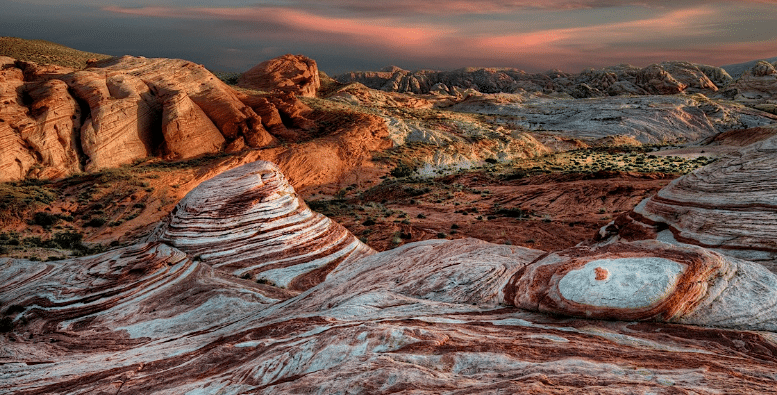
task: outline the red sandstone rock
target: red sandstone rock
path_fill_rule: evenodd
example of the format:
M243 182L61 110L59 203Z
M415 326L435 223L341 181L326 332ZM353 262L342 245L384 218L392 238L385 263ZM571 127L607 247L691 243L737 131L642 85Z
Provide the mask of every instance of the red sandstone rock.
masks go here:
M101 70L79 71L64 77L74 94L89 105L89 115L84 122L80 132L82 150L89 159L84 170L93 171L129 163L137 159L150 156L155 152L154 133L159 124L159 105L154 94L142 80L131 75L117 73L109 74Z
M287 54L261 63L243 74L238 81L239 86L247 88L269 91L276 91L296 93L304 97L315 97L320 84L319 76L316 62L304 56Z
M102 62L96 64L100 69L109 72L117 72L137 76L161 95L171 91L185 92L194 103L198 105L218 128L226 139L231 140L240 135L245 136L248 143L254 147L263 146L272 142L272 138L263 128L259 117L236 97L234 90L229 87L200 65L180 59L152 59L127 56Z
M0 96L2 104L0 111L0 146L4 147L0 167L0 180L13 180L27 177L58 178L85 170L92 171L128 163L151 155L164 154L179 158L188 158L205 153L218 152L225 143L239 139L251 147L264 147L276 141L264 128L260 116L240 100L237 93L201 66L184 60L135 58L127 56L94 63L86 70L74 72L68 68L17 61L6 57L0 58ZM314 127L311 121L301 118L305 107L292 96L286 106L295 127ZM269 116L266 124L276 126L278 121ZM267 103L267 110L273 111L273 106Z
M219 130L201 109L184 93L179 92L163 100L162 124L162 132L165 142L165 149L176 158L191 158L202 154L219 152L226 141Z

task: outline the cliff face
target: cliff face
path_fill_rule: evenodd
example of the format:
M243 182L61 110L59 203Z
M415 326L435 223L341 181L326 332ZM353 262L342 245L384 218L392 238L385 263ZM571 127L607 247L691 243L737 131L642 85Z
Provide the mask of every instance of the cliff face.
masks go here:
M84 171L95 171L155 155L173 159L183 159L220 151L228 147L232 149L266 147L290 136L289 128L313 129L316 125L305 118L305 106L291 93L259 97L237 92L199 65L179 59L151 59L126 56L93 63L84 70L77 71L55 66L42 66L5 57L0 58L0 144L4 148L0 163L0 180L5 181L28 177L56 178ZM285 116L287 120L285 124L280 119Z

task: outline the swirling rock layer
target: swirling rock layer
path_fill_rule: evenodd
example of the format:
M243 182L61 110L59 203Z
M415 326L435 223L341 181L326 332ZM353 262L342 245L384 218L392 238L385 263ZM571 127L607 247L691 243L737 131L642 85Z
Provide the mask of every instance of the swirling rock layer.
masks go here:
M771 138L747 147L741 151L719 159L711 164L672 182L652 197L642 202L626 217L620 218L609 227L602 230L601 234L617 234L628 240L651 238L697 245L713 248L723 253L748 259L760 261L773 271L777 270L775 263L777 256L777 183L774 177L774 169L777 165L777 138Z
M515 275L505 290L506 297L519 307L531 310L559 314L601 319L630 320L653 320L745 329L777 331L777 277L759 265L729 257L696 247L679 247L655 241L634 242L590 248L584 247L552 253L526 267Z
M0 350L0 392L18 394L79 393L235 393L375 393L422 392L451 394L491 392L613 394L644 393L774 393L777 367L777 340L773 333L736 331L681 325L555 318L498 304L505 299L501 290L510 278L530 276L528 268L550 260L550 255L531 264L544 252L468 239L453 241L434 240L407 245L337 268L323 283L297 296L275 288L219 274L206 264L189 260L183 253L162 244L144 244L88 258L51 263L3 260L0 296L3 306L18 302L10 314L15 326ZM618 254L613 247L606 251L571 250L556 256L601 260ZM642 246L642 251L671 260L683 258L680 248Z
M338 265L344 264L374 252L344 228L323 215L312 212L297 195L276 166L268 162L258 161L225 172L203 183L184 197L161 227L151 236L151 240L165 241L194 256L198 256L213 266L239 275L268 280L277 285L297 289L306 289L322 281L326 274Z

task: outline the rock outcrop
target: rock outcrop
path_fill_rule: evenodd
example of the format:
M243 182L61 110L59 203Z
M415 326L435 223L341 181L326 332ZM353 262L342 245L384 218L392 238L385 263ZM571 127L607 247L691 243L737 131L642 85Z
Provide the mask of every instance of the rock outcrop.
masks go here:
M252 147L265 147L278 141L265 128L264 123L284 137L290 133L286 128L278 129L278 119L288 112L288 128L315 129L315 124L304 117L306 108L292 95L270 96L262 102L232 89L201 66L188 61L173 59L151 59L127 56L91 63L87 69L78 71L52 65L42 66L5 57L0 58L0 144L4 151L0 163L0 181L28 178L57 178L84 171L93 171L125 164L141 158L157 155L175 159L183 159L221 151L228 144ZM253 109L267 115L265 122ZM279 106L282 112L273 117Z
M757 264L729 257L697 247L679 247L655 241L616 243L598 247L581 247L552 253L529 265L514 276L505 290L506 298L521 308L549 313L600 319L629 320L650 320L742 329L777 331L777 276Z
M535 98L507 101L497 95L488 95L467 99L447 108L454 111L510 116L512 124L537 132L551 131L562 136L589 141L615 136L627 137L645 144L663 144L675 142L694 142L733 129L752 128L777 122L777 118L773 115L734 104L709 100L704 94L684 95L620 97L606 97L583 100L559 100L548 98Z
M301 55L294 55L288 54L261 63L241 75L238 81L239 86L246 88L270 91L290 92L305 97L315 97L317 92L321 85L317 65L314 60Z
M321 282L329 272L339 265L345 265L375 251L362 243L346 229L323 215L312 212L297 195L276 166L268 162L258 161L232 169L204 182L185 196L162 225L150 236L149 240L166 242L206 262L216 268L241 276L264 280L289 289L305 290Z
M732 300L727 292L738 288L750 296L759 291L757 279L775 279L766 271L762 277L741 277L747 263L706 259L721 256L698 249L696 255L686 256L687 249L644 244L621 251L618 246L599 251L574 249L547 256L532 264L544 252L467 239L454 241L433 240L411 244L337 267L322 284L300 294L226 275L163 244L141 244L87 258L33 265L26 261L1 260L0 293L6 325L11 327L2 350L3 376L0 391L24 394L99 392L156 393L388 393L418 391L442 393L518 391L540 393L620 393L677 391L723 393L773 393L777 350L772 332L730 330L651 322L625 322L561 318L505 306L504 287L511 278L530 278L534 294L557 287L572 300L597 294L582 281L564 280L578 270L592 270L590 282L625 281L629 284L609 304L640 302L654 294L628 293L647 276L628 276L637 264L633 254L660 258L648 263L659 280L677 273L680 279L670 294L697 295L714 272L725 275L706 290L721 297L690 308L711 310L718 305L756 307ZM707 319L736 320L731 310L721 309ZM773 301L759 321L774 324Z
M377 72L353 72L335 76L336 80L342 83L359 82L371 88L385 91L411 93L445 93L456 96L466 89L471 89L483 93L515 93L526 92L559 93L567 94L577 98L621 95L674 94L686 91L690 93L701 92L707 94L715 92L727 85L732 79L725 70L717 67L681 62L665 62L641 68L628 65L620 65L597 70L589 69L577 74L558 71L550 71L543 73L527 73L521 70L506 68L465 68L452 71L440 71L426 70L410 71L392 66Z
M715 249L725 254L760 261L771 270L777 272L777 186L772 172L777 164L777 138L773 137L725 157L674 181L655 195L639 204L633 211L602 230L599 237L606 238L616 234L627 240L650 238L702 246Z
M733 83L729 85L724 93L735 100L744 102L750 104L769 104L773 105L777 104L777 62L771 63L764 61L759 61L750 69L746 71Z

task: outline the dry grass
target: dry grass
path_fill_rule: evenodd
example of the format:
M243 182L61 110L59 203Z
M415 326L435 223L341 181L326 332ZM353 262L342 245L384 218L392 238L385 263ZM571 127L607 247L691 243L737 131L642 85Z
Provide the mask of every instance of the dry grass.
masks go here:
M10 57L19 60L30 61L41 64L52 64L77 69L82 69L86 67L87 60L92 59L101 60L111 58L109 55L100 54L81 51L48 41L40 40L29 40L12 37L0 37L0 55Z

